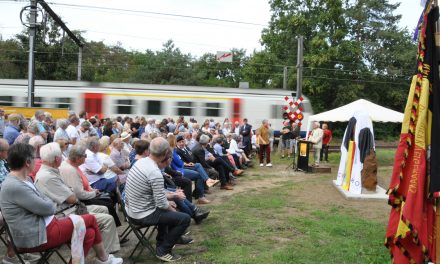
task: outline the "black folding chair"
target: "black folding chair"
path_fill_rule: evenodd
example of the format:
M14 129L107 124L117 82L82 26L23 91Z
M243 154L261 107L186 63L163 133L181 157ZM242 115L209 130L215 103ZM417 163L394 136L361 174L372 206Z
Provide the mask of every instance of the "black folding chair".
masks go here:
M6 229L4 225L1 225L0 228L0 239L7 248L8 246L8 244L6 238Z
M63 246L61 244L61 246L49 249L45 251L39 252L37 253L39 253L41 257L37 263L38 264L49 264L49 260L51 256L55 253L61 259L64 264L68 263L59 252L58 250ZM6 231L7 235L9 238L10 242L17 257L22 264L26 263L23 258L21 254L30 253L25 250L27 249L21 249L17 248L15 244L12 236L8 226L5 219L4 220L4 224L3 226Z
M122 238L126 238L132 231L138 239L138 242L135 247L130 254L129 258L135 263L135 259L133 257L137 250L140 248L139 252L137 253L136 257L137 259L146 247L155 257L156 253L155 248L151 242L151 239L154 233L157 229L157 226L143 226L134 224L129 218L125 208L125 203L122 198L120 193L118 190L117 194L118 198L118 203L120 204L124 217L128 224L128 226L121 235Z

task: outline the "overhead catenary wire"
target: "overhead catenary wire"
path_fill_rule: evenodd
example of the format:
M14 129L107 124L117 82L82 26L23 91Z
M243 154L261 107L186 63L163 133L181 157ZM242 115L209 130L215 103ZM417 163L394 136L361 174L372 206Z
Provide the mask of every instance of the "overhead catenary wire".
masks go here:
M341 73L349 75L356 75L360 76L365 75L371 76L394 77L405 77L412 76L412 73L404 74L382 74L373 72L350 70L345 70L328 68L310 67L304 67L304 69L310 70L310 73L313 73L313 71L323 71L332 73L336 73L340 74ZM273 64L257 63L251 62L253 63L246 63L241 67L250 66L260 66L264 67L268 66L273 67L286 67L283 65L277 64ZM103 65L122 66L127 66L123 63L109 63L102 61ZM24 62L27 60L19 60L14 59L10 60L0 60L0 62L18 62L22 61ZM38 62L41 63L45 63L54 64L62 62L60 61L55 61L49 62ZM136 64L130 63L131 66L148 66L140 63ZM50 52L36 52L36 54L53 54ZM71 53L65 52L64 55L76 55L79 53ZM91 57L102 57L102 55L96 54L92 54ZM119 54L106 54L110 56L118 55ZM85 53L84 58L86 58L89 56ZM240 61L231 64L240 64ZM213 68L205 67L208 69L215 69ZM292 68L296 66L294 66L287 66Z
M224 22L226 23L239 24L257 26L267 26L267 25L251 22L224 19L207 17L176 14L171 13L157 12L142 10L125 9L119 8L115 8L99 6L80 5L74 4L69 4L53 2L47 2L54 5L70 7L84 8L93 9L99 11L113 11L133 13L139 13L157 15L161 16L178 17L182 18L202 20L209 21Z

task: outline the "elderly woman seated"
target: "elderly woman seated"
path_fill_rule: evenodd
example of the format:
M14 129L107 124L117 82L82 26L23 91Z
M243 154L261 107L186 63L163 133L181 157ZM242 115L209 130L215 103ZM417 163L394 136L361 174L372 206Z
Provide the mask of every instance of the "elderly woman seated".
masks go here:
M125 183L128 171L130 167L130 163L128 159L129 158L122 154L122 151L124 147L124 145L123 141L119 138L118 138L113 141L112 146L111 153L108 159L108 161L112 163L109 167L110 168L114 167L113 168L115 169L111 169L118 175L120 182L121 183ZM104 157L107 159L108 156ZM101 146L102 148L106 146Z
M87 177L80 168L80 167L84 162L86 156L86 148L81 145L74 145L69 153L68 161L63 161L59 169L61 177L68 186L71 187L77 198L83 202L87 205L99 205L106 206L108 210L110 215L112 215L115 221L116 226L122 225L116 212L115 205L114 201L110 199L103 199L100 191L96 189L92 188Z
M42 162L41 158L40 157L40 148L45 144L45 140L41 136L37 135L38 136L34 136L29 140L29 144L34 147L35 151L35 163L34 170L28 175L33 179L31 180L35 181L35 177L41 166Z
M72 218L56 219L54 215L56 208L53 202L51 201L38 191L32 182L27 176L34 168L34 155L35 151L33 147L27 144L17 143L9 148L8 161L11 171L3 183L0 193L0 205L2 212L4 218L8 224L10 230L15 244L22 252L39 252L59 246L63 244L71 242L74 225ZM85 214L77 221L84 221L86 232L83 240L72 244L72 248L77 247L82 241L82 245L85 257L89 250L93 247L96 253L97 258L96 263L123 263L122 259L106 253L95 217L89 214ZM84 257L76 252L76 250L72 250L73 256L79 258Z
M39 125L38 121L33 120L27 127L27 128L26 132L22 132L15 140L14 143L29 143L29 140L33 137L39 135L40 135ZM45 133L41 133L41 136L46 140L47 137L47 133L43 132Z

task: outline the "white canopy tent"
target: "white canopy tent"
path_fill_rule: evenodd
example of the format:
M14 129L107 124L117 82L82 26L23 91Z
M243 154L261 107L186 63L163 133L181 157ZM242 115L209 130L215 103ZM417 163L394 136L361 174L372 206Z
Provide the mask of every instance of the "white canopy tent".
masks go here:
M314 121L346 122L352 117L354 113L360 111L364 111L368 113L370 117L373 122L394 122L398 123L403 121L404 114L381 106L373 103L364 99L360 99L353 102L335 109L320 113L309 117L309 122Z
M315 115L309 116L307 127L307 131L310 131L310 125L312 121L318 121L341 122L348 122L351 117L353 117L354 113L361 111L367 112L373 122L394 122L398 123L402 122L404 117L403 113L398 112L381 106L373 103L364 99L361 99L335 109L320 113Z

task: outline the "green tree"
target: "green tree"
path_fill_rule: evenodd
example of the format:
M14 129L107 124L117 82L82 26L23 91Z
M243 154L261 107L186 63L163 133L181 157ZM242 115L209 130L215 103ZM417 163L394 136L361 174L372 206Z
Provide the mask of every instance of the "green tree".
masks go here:
M303 92L311 98L315 111L327 110L360 98L366 98L396 108L406 96L408 81L406 71L413 60L416 51L415 46L411 41L406 29L400 30L397 25L400 17L391 15L398 5L389 4L388 1L368 0L347 1L337 0L271 0L270 4L273 13L268 28L264 29L262 35L262 44L270 55L264 57L263 63L271 64L275 61L285 65L296 65L297 36L304 36L304 77ZM295 71L290 71L289 82L289 87L296 87Z

